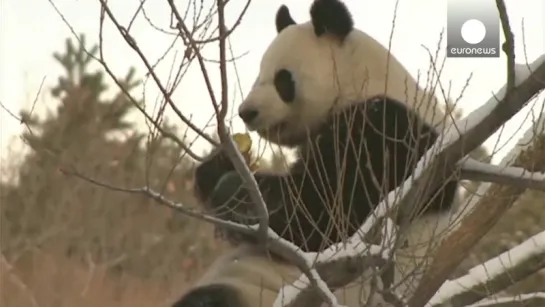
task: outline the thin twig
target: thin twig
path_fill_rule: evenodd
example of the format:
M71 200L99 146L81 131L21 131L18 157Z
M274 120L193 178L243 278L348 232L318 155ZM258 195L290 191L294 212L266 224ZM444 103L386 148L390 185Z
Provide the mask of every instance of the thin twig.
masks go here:
M436 253L433 261L418 287L413 298L415 306L422 306L428 302L428 298L417 299L420 293L431 298L454 269L465 259L472 248L497 222L501 217L514 203L526 189L522 187L491 185L482 198L477 199L477 204L469 206L474 209L469 215L463 218L460 225L442 244ZM513 165L537 171L545 171L545 159L535 159L545 152L545 136L535 136L531 133L525 139L533 139L533 144L528 148L521 150ZM544 119L538 124L545 125ZM521 139L521 143L526 141ZM528 132L532 132L530 128Z
M492 294L501 292L510 286L545 268L545 231L542 231L502 254L472 268L469 273L454 280L445 282L440 289L429 302L430 306L459 307L463 307L476 302L489 296Z
M105 63L103 55L103 37L104 10L101 10L101 13L99 27L99 49L101 54L99 58L85 50L88 56L89 56L99 63L105 70L107 74L111 77L118 87L138 110L142 114L146 117L146 119L153 123L155 127L161 132L164 137L172 140L190 156L196 160L201 161L201 157L193 153L188 146L174 134L165 130L157 123L153 119L140 105L136 99L130 94L119 79L115 75L108 65ZM48 0L65 25L67 26L74 37L81 46L82 44L81 40L73 28L52 0Z
M219 60L221 87L221 110L217 116L218 124L218 133L229 157L234 165L236 170L243 178L244 184L250 195L252 201L255 205L255 209L259 218L259 238L260 242L266 242L269 225L269 215L267 207L264 201L259 187L247 164L243 162L244 160L233 140L225 127L225 119L228 108L228 85L226 63L226 48L225 44L227 37L224 18L224 0L217 0L218 10L219 30L220 34L219 45L220 62Z
M104 10L110 19L114 24L124 39L127 43L139 56L141 60L147 68L148 72L152 77L169 105L176 114L186 125L192 129L202 137L213 145L218 146L217 142L214 141L211 137L207 135L199 128L194 125L191 121L186 118L183 114L176 106L172 100L167 90L163 86L161 82L146 57L138 46L136 41L123 26L122 27L107 5L106 0L99 0Z

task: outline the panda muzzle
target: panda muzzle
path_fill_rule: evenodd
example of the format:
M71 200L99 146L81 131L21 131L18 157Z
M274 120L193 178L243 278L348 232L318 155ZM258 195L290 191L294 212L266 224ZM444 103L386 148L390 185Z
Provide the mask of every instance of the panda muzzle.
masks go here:
M243 120L246 125L251 125L252 122L258 117L259 113L259 111L255 109L244 109L239 112L239 117Z

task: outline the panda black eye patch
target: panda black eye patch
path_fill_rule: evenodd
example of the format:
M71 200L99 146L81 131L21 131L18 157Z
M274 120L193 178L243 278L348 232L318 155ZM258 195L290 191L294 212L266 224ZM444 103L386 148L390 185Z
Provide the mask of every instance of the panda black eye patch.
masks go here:
M295 97L295 84L291 72L285 69L280 69L276 74L274 80L274 84L277 91L282 100L286 103L292 103Z

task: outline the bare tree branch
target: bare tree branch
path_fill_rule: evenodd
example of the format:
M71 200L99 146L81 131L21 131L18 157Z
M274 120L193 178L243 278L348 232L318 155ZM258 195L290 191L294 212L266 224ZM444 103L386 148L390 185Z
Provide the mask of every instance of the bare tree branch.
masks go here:
M223 145L226 145L225 148L238 173L243 177L243 180L249 192L252 201L255 205L255 209L259 220L259 224L258 239L264 244L267 240L269 225L269 215L267 207L264 201L259 187L253 175L229 133L225 127L225 118L228 108L228 88L226 62L226 49L225 42L229 34L226 31L224 9L226 2L223 0L217 0L218 12L219 42L221 86L221 104L222 108L218 116L218 132Z
M478 303L466 307L510 307L517 303L517 305L527 307L541 307L545 306L545 292L538 292L534 293L531 293L508 297L504 297L492 298L484 300Z
M460 163L461 171L461 179L485 182L490 182L530 189L545 191L545 172L532 172L520 167L503 167L479 161L471 158L468 158Z
M441 244L426 275L422 280L416 292L415 297L420 293L433 296L439 288L443 282L468 254L473 246L490 230L526 189L522 187L498 185L491 185L487 190L483 197L477 200L474 211L464 218L459 227ZM545 135L534 135L536 131L541 132L545 127L545 117L542 117L527 133L519 142L520 146L529 147L521 150L513 165L536 171L545 171ZM422 303L423 299L413 303Z
M451 281L446 281L443 285L430 301L431 306L438 306L463 307L476 302L493 294L503 290L515 283L544 268L545 268L545 230L520 244L496 257L489 260L470 269L468 274Z
M102 8L116 27L129 46L137 53L158 87L169 105L176 114L186 125L192 129L202 137L212 144L217 146L217 144L212 138L205 134L202 130L197 127L187 118L185 116L174 103L171 98L168 92L162 84L148 60L139 47L136 41L123 26L119 23L114 15L109 8L105 0L99 0L101 4Z
M496 97L472 113L454 127L450 127L445 134L447 144L443 146L441 152L433 159L443 165L449 166L454 164L485 141L492 134L514 115L533 97L545 87L545 54L528 66L524 65L515 65L514 40L509 24L509 20L503 0L496 0L503 30L506 40L504 50L507 55L507 84L501 89ZM475 225L481 225L480 231L473 231L466 233L463 248L457 251L452 249L445 250L446 243L441 246L431 266L414 293L409 302L409 307L420 307L425 305L438 289L442 283L459 264L464 259L459 255L466 255L468 252L497 221L510 205L496 206L494 211L487 208L480 207L468 217L463 220L461 229L467 228L475 230ZM436 180L421 180L418 188L411 188L411 190L427 192L425 196L434 188L429 186L427 191L425 191L425 182L432 183ZM517 189L514 194L522 193L523 189L509 187L509 189ZM459 136L454 128L461 128L463 132ZM439 265L436 261L445 261L445 265ZM443 253L448 253L452 258L444 257ZM449 241L458 236L454 235L448 237ZM418 168L415 172L416 177L420 176ZM437 270L436 266L440 266L442 270ZM424 173L420 178L425 178Z
M207 73L203 58L184 21L173 0L167 0L176 19L180 34L192 49L197 59L215 111L218 125L218 132L223 146L238 172L244 180L245 185L249 192L252 202L256 204L256 208L259 218L259 227L260 231L258 237L263 242L267 242L268 218L267 207L263 199L257 183L249 168L228 132L225 126L224 120L228 109L228 89L225 63L226 55L225 39L227 39L223 11L224 3L218 0L218 18L220 35L219 36L220 67L221 81L221 111L212 89L211 82Z
M104 16L105 10L101 10L101 18L99 28L99 34L100 58L98 58L94 55L88 52L86 53L103 67L107 73L118 87L126 96L144 117L153 124L156 129L160 132L162 136L173 141L189 155L189 156L198 161L202 161L202 158L194 153L192 151L182 140L172 133L167 131L161 127L161 125L149 115L146 111L138 102L130 92L125 88L120 80L114 73L104 59L103 52L103 46L102 41ZM82 44L80 37L77 34L74 29L66 19L52 0L48 0L58 15L63 21L65 25L69 28L71 33L78 43ZM117 22L117 19L112 21ZM34 104L32 108L34 108Z
M329 249L319 253L310 252L305 253L307 258L311 260L311 267L315 268L323 280L326 282L329 289L335 290L342 287L361 276L365 269L373 266L382 267L386 265L390 260L390 254L391 250L386 246L376 245L370 245L360 241L358 242L347 242L343 249L335 250ZM303 275L299 279L290 285L285 286L280 291L274 305L275 307L286 306L319 306L324 300L309 287L313 285L307 282ZM382 277L388 279L392 271L386 271Z

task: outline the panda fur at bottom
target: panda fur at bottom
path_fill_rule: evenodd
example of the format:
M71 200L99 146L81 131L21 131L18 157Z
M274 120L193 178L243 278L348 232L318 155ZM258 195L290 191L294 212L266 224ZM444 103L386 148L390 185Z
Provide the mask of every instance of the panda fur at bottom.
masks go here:
M277 296L279 289L287 283L295 281L301 273L297 268L289 264L272 259L262 250L252 245L243 244L220 256L212 265L207 272L182 299L173 304L172 307L238 307L271 306Z
M285 5L278 10L276 20L277 35L263 56L258 77L252 89L239 108L239 114L249 129L275 144L297 148L298 159L286 174L257 171L255 177L269 211L269 225L278 234L306 251L318 251L353 234L365 220L384 195L401 184L413 172L418 161L434 142L447 121L432 94L422 89L397 59L380 44L365 33L353 28L353 20L344 4L336 0L315 0L311 8L311 22L296 24ZM262 256L243 257L235 263L223 254L207 273L206 282L198 284L176 303L176 307L204 306L209 307L242 307L259 306L247 289L257 285L241 268L258 267L268 273L282 262ZM246 223L256 223L254 205L243 187L243 183L225 153L220 150L210 155L207 160L197 167L195 175L196 193L210 214L220 218ZM444 179L444 185L423 202L423 209L413 220L408 230L409 247L399 252L398 257L406 252L405 262L398 263L398 271L407 274L407 270L418 266L419 257L424 257L430 246L425 244L447 226L450 211L457 201L459 181ZM252 238L224 231L228 238L240 246L236 250L242 253L259 249ZM341 302L357 307L363 289L340 291ZM296 267L282 264L290 273L299 272ZM281 289L278 285L268 288L273 293ZM227 268L234 266L241 270L219 269L217 265ZM270 306L275 299L266 299L264 306ZM411 290L408 282L403 290ZM409 249L422 243L416 250Z

